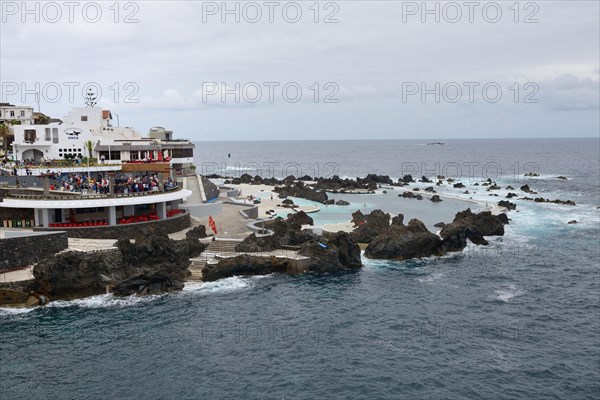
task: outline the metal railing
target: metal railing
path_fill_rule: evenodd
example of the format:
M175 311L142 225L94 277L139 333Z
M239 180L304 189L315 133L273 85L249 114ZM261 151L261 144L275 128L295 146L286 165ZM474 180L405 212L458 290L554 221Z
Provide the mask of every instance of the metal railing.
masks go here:
M151 196L164 193L182 190L179 186L165 190L167 191L149 191L125 193L105 194L99 194L95 193L91 194L62 192L58 191L52 191L47 195L45 197L43 193L36 189L36 193L14 193L15 190L21 192L27 189L13 189L7 188L5 193L4 198L8 198L34 200L88 200L97 199L120 198L136 197L141 196Z

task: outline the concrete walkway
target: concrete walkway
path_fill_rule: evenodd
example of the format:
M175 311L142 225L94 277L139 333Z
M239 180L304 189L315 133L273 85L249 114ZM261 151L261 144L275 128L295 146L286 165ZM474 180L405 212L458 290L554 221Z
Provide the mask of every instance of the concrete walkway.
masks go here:
M114 244L116 243L117 239L91 239L73 238L69 238L68 241L69 246L67 250L82 251L87 252L101 250L106 250L114 248Z
M33 275L32 271L34 266L30 266L20 270L3 273L0 274L0 283L24 281L33 279Z

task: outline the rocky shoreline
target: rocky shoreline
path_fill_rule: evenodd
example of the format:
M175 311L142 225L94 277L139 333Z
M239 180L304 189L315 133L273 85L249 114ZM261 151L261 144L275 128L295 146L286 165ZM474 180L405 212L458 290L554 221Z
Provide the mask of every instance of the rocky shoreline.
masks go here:
M328 273L362 268L361 246L366 258L402 261L417 258L442 256L448 253L463 251L469 241L478 246L488 245L487 236L504 236L504 226L510 222L505 212L516 209L516 204L501 199L497 204L505 211L496 215L489 211L474 213L469 209L456 213L452 222L434 224L441 229L438 233L430 232L420 219L412 219L405 224L403 214L393 216L380 210L375 210L367 214L358 211L352 214L353 231L316 234L310 229L302 229L314 224L313 219L303 211L292 212L285 219L280 217L263 222L265 230L272 233L268 235L251 234L235 246L235 253L216 258L201 269L202 280L207 282L235 276L262 275L276 273ZM208 245L198 240L206 237L206 228L201 225L187 232L186 239L176 241L169 238L166 233L138 234L133 242L126 238L119 239L113 249L93 252L66 251L47 258L33 267L34 280L0 285L0 304L44 304L49 300L72 299L107 293L119 296L154 294L181 290L190 276L190 260L201 255ZM334 203L326 194L359 191L373 192L383 186L405 186L416 181L408 174L395 182L388 176L372 175L354 180L336 177L315 179L307 176L296 179L292 176L281 180L243 175L230 183L273 184L280 198L291 196L300 197L325 204ZM432 202L443 201L433 186L422 188ZM533 199L523 196L523 200L574 205L570 200ZM501 189L490 179L473 185L486 187L487 192ZM423 198L418 187L398 195L407 198ZM465 186L448 178L445 182L460 190ZM519 190L527 194L537 194L524 184ZM280 256L273 252L286 250L289 256ZM440 186L446 178L439 176L435 185ZM417 182L434 183L425 176ZM506 198L519 197L510 191ZM349 204L338 200L341 205ZM507 190L515 190L508 185Z

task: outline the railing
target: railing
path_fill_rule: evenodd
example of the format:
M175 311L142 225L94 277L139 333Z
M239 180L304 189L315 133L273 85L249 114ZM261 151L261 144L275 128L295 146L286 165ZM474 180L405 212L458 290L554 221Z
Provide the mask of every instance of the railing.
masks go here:
M26 199L33 200L87 200L96 199L119 198L124 198L140 196L149 196L182 190L179 186L163 191L149 191L125 193L105 194L91 194L65 193L58 191L51 191L49 195L46 196L42 193L32 193L28 194L22 193L11 193L11 189L7 189L4 198ZM24 189L16 189L21 191Z
M190 168L177 168L179 169L175 169L175 174L178 176L191 176L196 174L196 169Z
M150 223L160 221L164 221L173 218L185 215L186 211L178 209L167 211L166 218L162 219L155 213L144 215L130 215L117 219L116 225L109 225L108 218L94 218L79 222L68 222L50 223L48 228L41 228L39 229L49 230L49 228L56 229L83 228L110 227L125 225L145 223Z

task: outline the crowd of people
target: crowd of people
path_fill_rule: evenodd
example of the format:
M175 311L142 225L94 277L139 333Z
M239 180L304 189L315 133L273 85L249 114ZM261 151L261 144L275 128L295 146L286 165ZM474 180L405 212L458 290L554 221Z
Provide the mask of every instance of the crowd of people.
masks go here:
M77 173L61 174L60 172L56 174L50 174L50 189L81 193L85 192L95 194L110 194L110 189L109 178L101 174L90 176L85 174ZM118 194L125 194L154 191L159 192L162 183L162 190L167 191L177 187L177 182L173 180L169 177L160 182L158 176L154 174L150 175L145 175L129 176L124 174L114 179L114 192Z
M158 176L153 174L154 175L144 175L130 176L122 175L121 177L115 178L115 183L114 187L116 193L134 193L150 191L159 191L160 182ZM170 177L163 179L162 183L163 187L163 192L177 187L177 182L173 181Z

